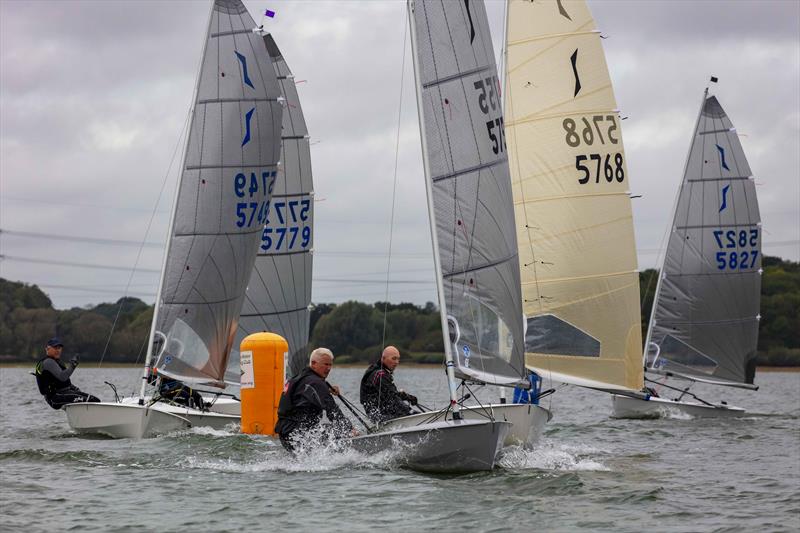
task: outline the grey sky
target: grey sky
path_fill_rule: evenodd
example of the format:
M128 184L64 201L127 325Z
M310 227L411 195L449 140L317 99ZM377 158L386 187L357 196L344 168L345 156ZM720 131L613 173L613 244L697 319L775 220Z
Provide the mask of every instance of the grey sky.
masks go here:
M183 129L192 94L209 8L208 1L40 1L0 0L0 228L5 232L0 238L0 277L40 284L59 308L114 300L122 295L137 254L136 245L66 241L71 236L141 242L164 180L168 177L147 242L163 244L174 185ZM621 114L632 192L645 197L633 200L640 268L653 267L666 228L703 91L710 74L721 80L713 89L739 131L757 183L765 235L764 253L800 260L800 1L672 2L589 1L601 32ZM245 2L256 20L272 32L296 77L311 137L316 199L314 301L382 300L386 286L365 281L386 279L395 150L406 20L404 1L297 2L262 0ZM435 298L410 50L406 44L391 273L390 300L423 302ZM151 302L157 285L162 249L145 247L133 280L129 293ZM488 0L487 6L498 52L502 35L503 1ZM30 262L21 259L119 267L115 270ZM266 7L278 13L274 20L260 17ZM53 235L51 239L20 235L13 232Z

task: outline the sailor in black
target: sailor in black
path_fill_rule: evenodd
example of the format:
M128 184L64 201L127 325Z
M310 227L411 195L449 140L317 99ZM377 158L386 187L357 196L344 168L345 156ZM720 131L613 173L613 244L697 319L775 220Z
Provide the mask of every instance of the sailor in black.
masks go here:
M304 369L295 377L288 381L281 396L278 409L278 418L275 428L282 444L287 450L292 451L311 430L319 427L324 412L330 421L333 435L339 437L359 434L336 404L333 395L339 395L339 388L328 384L325 380L332 369L333 353L325 348L317 348L311 353L309 366Z
M76 356L65 365L60 359L64 344L57 338L52 338L46 343L46 356L38 361L34 372L40 393L44 396L47 403L54 409L59 409L68 403L83 402L100 402L98 398L90 394L81 391L70 382L70 377L78 365L78 360Z
M367 414L373 422L378 423L391 419L411 414L412 410L406 402L416 406L417 401L416 397L401 390L398 390L393 380L393 372L399 364L400 358L399 350L393 346L387 346L382 353L381 358L376 362L369 366L362 377L360 389L360 400Z

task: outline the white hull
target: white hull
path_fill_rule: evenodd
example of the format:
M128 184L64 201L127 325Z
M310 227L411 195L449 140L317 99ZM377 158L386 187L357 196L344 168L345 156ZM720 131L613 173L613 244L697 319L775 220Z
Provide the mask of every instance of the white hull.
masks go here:
M241 417L241 401L230 398L218 398L214 396L203 396L204 401L208 404L212 404L208 408L208 410L214 413L218 413L228 415L233 415L237 417ZM138 396L126 397L121 400L124 404L138 403ZM145 396L145 402L148 403L152 400L152 396Z
M241 402L230 398L224 398L204 397L204 400L208 403L214 402L207 408L212 412L230 415L241 416Z
M465 473L492 470L510 426L509 422L495 422L484 420L449 420L387 430L351 439L351 444L356 450L372 454L388 450L397 450L399 454L398 460L402 465L418 471L440 473Z
M463 407L461 411L463 418L467 420L487 420L488 416L492 416L494 420L510 422L512 425L503 443L504 446L516 445L533 446L541 436L545 425L552 417L551 413L546 409L537 405L529 404L491 404L482 407L478 406ZM381 430L390 430L417 426L440 418L442 411L432 411L398 418L387 421L381 426Z
M188 420L192 426L199 427L210 427L216 429L222 429L231 424L240 424L240 414L226 414L212 410L210 411L202 411L182 406L161 402L157 402L150 407L161 411L177 415ZM138 397L128 397L121 400L124 405L138 404ZM235 402L238 406L239 402Z
M231 424L240 424L240 416L209 412L205 412L160 402L150 405L139 406L137 397L124 398L122 403L93 402L69 404L64 407L70 427L79 433L90 434L99 434L115 438L148 438L192 427L210 427L216 429L222 429Z
M70 427L80 433L105 435L114 438L146 438L191 427L189 420L176 414L153 408L131 404L96 402L86 402L69 404L64 407Z
M613 394L612 399L612 418L662 418L688 415L693 418L728 417L738 417L745 415L745 410L738 407L720 404L711 406L696 402L680 401L664 398L650 397L648 400Z

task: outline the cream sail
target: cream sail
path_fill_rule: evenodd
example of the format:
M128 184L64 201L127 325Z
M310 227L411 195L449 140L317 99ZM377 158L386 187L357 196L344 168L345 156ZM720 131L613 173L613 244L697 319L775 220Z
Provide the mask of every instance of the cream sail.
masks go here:
M524 316L526 320L526 367L542 375L563 382L610 390L641 390L643 385L638 277L629 184L618 111L598 32L585 2L510 0L508 9L505 105L506 130L516 218Z

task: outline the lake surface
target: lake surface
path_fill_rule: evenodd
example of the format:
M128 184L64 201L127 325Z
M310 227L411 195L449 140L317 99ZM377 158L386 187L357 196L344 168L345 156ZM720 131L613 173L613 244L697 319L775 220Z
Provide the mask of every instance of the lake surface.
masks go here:
M1 368L0 377L0 530L17 531L228 531L293 529L297 531L458 531L796 531L800 530L800 373L758 373L759 392L699 387L711 400L723 399L757 414L734 420L667 419L643 421L611 419L609 395L567 386L542 402L554 415L539 446L531 451L510 448L494 472L455 476L422 474L396 467L387 457L327 452L292 458L272 438L199 428L142 441L79 437L70 430L63 412L50 409L41 398L28 368ZM107 401L114 397L104 381L114 382L127 394L139 383L139 370L128 368L78 368L72 382ZM443 372L437 368L401 368L396 382L429 406L444 404L447 395ZM341 385L345 396L356 401L361 368L335 368L328 381ZM488 388L480 393L483 401L496 399Z

